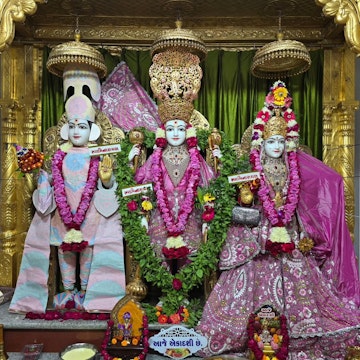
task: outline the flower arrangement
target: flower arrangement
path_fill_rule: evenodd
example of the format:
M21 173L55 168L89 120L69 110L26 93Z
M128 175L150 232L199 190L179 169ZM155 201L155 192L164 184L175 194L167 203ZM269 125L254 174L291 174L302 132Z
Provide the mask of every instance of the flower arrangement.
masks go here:
M172 324L187 323L189 320L190 314L188 309L184 306L180 306L177 312L169 315L167 315L163 312L163 308L162 305L156 305L155 308L157 320L158 323L163 324Z
M252 354L255 360L286 360L288 355L289 340L289 336L287 328L287 320L284 315L276 316L272 319L261 318L257 313L250 314L247 328L248 338L248 347Z
M198 190L198 199L203 208L202 219L204 222L209 223L214 219L215 215L215 202L216 198L213 194L208 192L204 193L199 188Z
M295 244L291 239L285 227L272 227L270 231L270 235L269 239L265 242L265 250L271 253L272 256L276 257L282 253L288 253L292 252L295 248Z
M140 266L142 274L145 280L161 289L163 295L160 299L162 303L162 313L168 316L177 313L184 304L190 313L188 321L189 326L195 325L201 314L200 307L197 299L192 299L187 303L190 291L202 283L205 276L209 275L211 271L216 269L217 258L226 237L226 232L231 220L232 209L235 204L235 189L228 181L227 177L236 172L236 155L224 134L221 149L223 156L221 160L222 164L221 174L212 181L206 192L213 195L217 199L214 205L214 216L208 235L208 241L202 244L195 255L191 256L190 262L175 274L170 273L162 264L161 259L155 255L145 228L141 226L135 226L136 222L140 224L141 220L138 213L129 211L126 202L121 199L121 189L136 185L133 179L133 173L128 165L127 156L132 146L127 136L122 142L122 152L118 154L116 179L119 185L117 189L120 205L119 209L127 243ZM187 143L195 150L198 145L201 150L205 150L208 143L209 130L197 130L195 140L190 126L187 130ZM145 136L144 144L148 149L152 149L154 142L158 147L167 145L161 139L165 137L165 130L161 127L157 132L155 141L155 134L143 129ZM168 224L172 230L168 237L181 235L183 220L176 222L172 219L168 219ZM197 190L194 178L188 188L192 190L191 201L196 201ZM193 153L194 165L192 171L196 178L197 170L197 159ZM183 208L182 219L185 219L187 210ZM159 201L153 206L162 206Z
M80 252L84 250L88 245L88 242L83 240L83 238L82 234L80 230L70 229L66 234L60 247L63 251L67 251Z
M44 162L45 156L43 153L36 150L32 149L25 148L15 143L15 147L17 155L17 160L19 168L22 174L29 173L36 171L37 171L42 168Z
M166 246L162 247L162 252L167 259L181 259L186 257L190 252L183 240L182 236L178 236L174 237L172 236L167 239Z
M151 199L148 195L140 194L140 195L135 197L135 199L133 195L127 204L127 207L130 212L137 212L141 215L146 216L148 216L150 211L153 209L153 203Z

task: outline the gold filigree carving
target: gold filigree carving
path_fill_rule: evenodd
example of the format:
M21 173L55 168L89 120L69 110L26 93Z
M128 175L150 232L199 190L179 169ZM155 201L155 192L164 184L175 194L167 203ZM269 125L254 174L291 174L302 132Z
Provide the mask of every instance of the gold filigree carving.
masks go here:
M46 0L7 0L0 3L0 52L4 51L11 43L13 41L15 33L15 29L14 22L20 22L24 21L27 15L31 15L35 13L37 9L36 3L44 3Z
M356 0L315 0L316 4L323 7L323 12L326 16L333 17L336 24L344 24L344 33L346 42L350 49L357 54L360 54L360 3Z
M88 43L105 45L104 43L124 46L124 45L136 48L148 49L152 42L159 35L159 24L155 27L124 27L118 28L105 26L91 28L84 26L81 29L82 38ZM261 46L266 42L276 39L277 27L267 28L258 28L254 27L248 28L241 28L238 26L228 26L221 29L213 28L199 28L194 31L196 35L203 39L207 46L213 46L213 43L221 43L224 48L233 47L236 40L236 47L242 46L246 43L248 47ZM66 40L72 39L74 31L72 27L43 27L39 26L34 32L35 39L46 39L59 41L59 39ZM315 41L320 43L325 39L327 34L325 30L320 28L316 29L299 29L291 30L291 29L284 31L284 36L289 39L314 42ZM136 47L135 43L142 43ZM123 39L120 43L118 39Z

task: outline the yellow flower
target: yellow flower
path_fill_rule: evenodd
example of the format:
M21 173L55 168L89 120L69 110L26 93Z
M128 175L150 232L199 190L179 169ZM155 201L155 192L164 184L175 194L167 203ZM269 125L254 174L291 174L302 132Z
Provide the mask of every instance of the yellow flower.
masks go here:
M277 105L282 106L285 104L285 100L288 95L288 91L287 88L283 87L278 87L273 91L274 99L274 104Z
M307 238L305 237L299 241L298 247L299 249L302 253L306 253L310 251L314 246L314 242L311 238Z
M142 202L142 207L145 211L149 211L153 209L153 206L151 202L147 200L146 200Z
M214 201L216 199L212 194L208 193L206 193L203 197L204 202L206 203L212 201Z

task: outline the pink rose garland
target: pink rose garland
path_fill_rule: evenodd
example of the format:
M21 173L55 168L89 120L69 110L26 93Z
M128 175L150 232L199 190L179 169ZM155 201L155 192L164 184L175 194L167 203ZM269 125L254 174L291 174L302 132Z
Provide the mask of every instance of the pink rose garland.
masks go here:
M286 199L285 204L278 209L277 210L274 203L270 196L270 189L265 179L262 165L260 159L259 150L253 149L250 155L250 160L253 164L255 170L260 172L261 175L260 180L260 187L258 193L267 217L273 226L284 226L290 222L294 214L298 204L300 184L301 183L298 166L297 155L295 150L288 153L289 165L289 186Z
M82 194L81 199L75 214L72 214L71 209L67 201L64 179L62 172L63 160L66 155L65 151L57 150L53 157L52 166L52 173L54 181L54 195L61 219L66 226L70 229L80 230L81 225L84 220L88 209L95 192L98 178L98 171L99 157L91 158L87 181Z
M177 221L175 222L169 205L164 183L164 176L161 164L162 154L162 148L157 148L154 153L153 164L152 170L154 175L154 187L160 212L168 231L169 236L177 236L183 233L185 229L189 215L193 210L196 192L200 179L200 167L199 152L195 147L189 148L190 161L189 165L179 186L184 186L186 183L185 198L181 205Z

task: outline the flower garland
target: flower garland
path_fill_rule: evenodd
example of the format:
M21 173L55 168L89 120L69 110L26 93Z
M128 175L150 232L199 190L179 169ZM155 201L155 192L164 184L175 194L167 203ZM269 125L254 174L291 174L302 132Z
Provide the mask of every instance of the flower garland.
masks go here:
M65 320L100 320L102 321L107 320L111 317L109 313L91 313L87 312L69 311L49 310L44 313L40 313L30 312L26 313L25 317L26 319L35 320L39 319L51 321L56 320L62 321Z
M98 178L98 172L99 158L97 157L91 158L87 181L84 187L80 202L76 211L73 215L71 209L67 201L64 180L62 172L63 160L66 156L65 152L59 149L55 152L52 163L52 173L54 181L54 195L61 219L66 226L70 229L80 230L81 225L84 220L91 201L94 195Z
M289 338L287 327L287 318L283 315L279 315L280 324L278 332L272 335L271 343L271 347L274 351L274 355L270 357L266 357L263 350L264 345L261 340L258 334L261 334L262 330L263 330L260 321L256 320L256 314L250 314L247 328L248 338L248 347L253 353L256 360L262 360L266 359L273 360L286 360L288 356ZM279 341L280 343L279 335L282 335L281 341L281 345L279 348Z
M180 235L184 232L188 218L194 207L196 191L200 180L200 167L199 150L195 147L198 143L191 138L186 139L194 146L189 147L190 162L183 177L179 186L183 186L186 184L185 196L184 200L181 204L176 223L173 217L169 205L164 183L164 176L161 164L163 147L167 144L161 140L163 146L159 146L155 151L153 157L153 165L152 169L154 176L154 189L156 194L158 207L167 229L169 236L176 236ZM163 138L158 135L157 138L157 143Z
M191 263L181 268L175 275L170 273L162 264L161 259L155 254L145 228L141 226L141 216L136 212L128 211L127 202L122 200L121 190L130 186L136 186L127 158L132 146L127 136L122 142L122 152L118 154L116 178L118 184L117 191L120 205L119 209L125 234L126 241L140 266L142 275L145 280L161 289L163 295L160 299L162 303L162 313L168 316L177 313L179 309L187 301L190 290L201 284L205 276L215 269L219 253L225 240L228 227L231 221L232 209L236 204L235 187L229 184L227 177L237 172L236 161L236 154L224 135L220 148L223 155L221 159L221 173L217 178L212 180L209 187L206 191L216 197L215 208L215 214L208 232L208 238L206 243L202 243L196 254L192 256ZM192 137L189 129L187 143L189 147L198 145L203 151L207 146L208 137L210 134L210 130L198 130L196 138ZM189 311L189 317L188 322L189 326L194 326L201 315L201 307L196 299L192 299L186 306ZM155 142L155 134L141 128L145 135L144 147L152 149ZM160 135L156 141L156 146L165 146L164 131L161 127L158 131ZM135 226L136 222L140 226Z
M300 187L300 178L297 157L296 151L293 151L288 154L289 164L289 185L286 198L284 205L277 209L274 202L270 196L270 188L267 183L261 163L259 151L256 149L252 149L250 156L250 160L253 164L255 170L260 172L260 186L258 192L259 197L263 205L264 210L267 217L273 226L284 226L290 222L294 214L298 204Z

